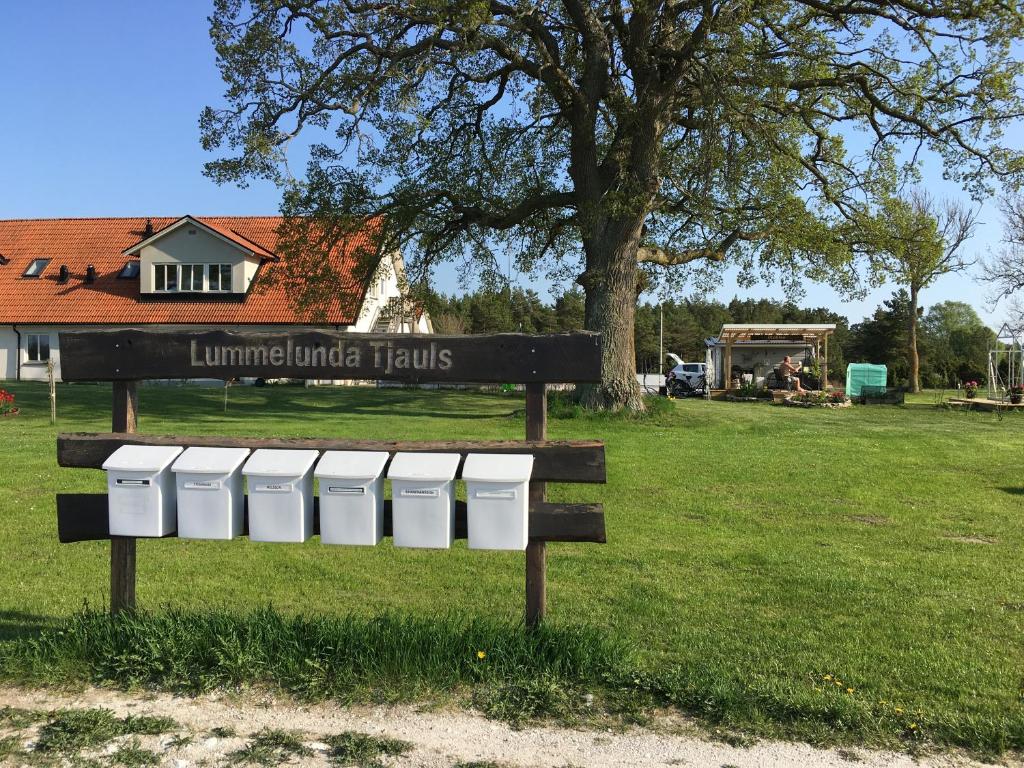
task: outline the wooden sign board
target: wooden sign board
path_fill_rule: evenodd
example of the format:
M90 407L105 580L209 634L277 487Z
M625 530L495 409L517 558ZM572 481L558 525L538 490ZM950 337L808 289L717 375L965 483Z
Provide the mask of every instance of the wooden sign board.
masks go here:
M364 334L314 330L292 330L268 333L241 331L158 331L131 329L110 331L60 332L61 371L64 382L194 378L231 379L246 377L273 378L387 380L411 383L443 382L492 383L569 383L601 381L601 335L587 332L544 335L504 334L480 336L453 336L398 334Z

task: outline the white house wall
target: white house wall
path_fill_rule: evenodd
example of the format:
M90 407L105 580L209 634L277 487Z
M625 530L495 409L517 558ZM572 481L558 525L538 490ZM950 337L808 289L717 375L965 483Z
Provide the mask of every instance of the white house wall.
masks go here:
M13 329L0 327L0 379L11 380L15 379L17 375L17 362L18 350L17 335Z
M369 284L362 307L353 330L362 333L367 333L372 331L382 310L392 298L403 296L399 282L398 273L401 267L400 256L393 254L389 257L382 258L373 279Z

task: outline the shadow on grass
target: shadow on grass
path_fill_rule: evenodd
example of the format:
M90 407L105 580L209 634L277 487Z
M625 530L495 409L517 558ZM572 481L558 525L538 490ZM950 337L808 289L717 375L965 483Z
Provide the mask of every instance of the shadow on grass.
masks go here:
M32 637L38 635L44 630L51 629L57 625L58 621L55 617L41 616L13 610L0 610L0 642Z
M998 489L1010 495L1020 496L1024 496L1024 487L1002 487Z

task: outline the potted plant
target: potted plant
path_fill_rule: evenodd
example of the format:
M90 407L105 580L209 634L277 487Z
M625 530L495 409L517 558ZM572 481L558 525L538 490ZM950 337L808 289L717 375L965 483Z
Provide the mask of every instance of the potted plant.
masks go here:
M15 416L19 413L19 409L14 405L15 399L15 395L3 389L0 389L0 416Z
M976 397L978 390L979 386L978 382L972 380L964 383L965 394L968 399L972 399Z
M1008 388L1009 399L1011 404L1021 404L1022 400L1024 400L1024 386L1017 384L1019 385L1013 385Z

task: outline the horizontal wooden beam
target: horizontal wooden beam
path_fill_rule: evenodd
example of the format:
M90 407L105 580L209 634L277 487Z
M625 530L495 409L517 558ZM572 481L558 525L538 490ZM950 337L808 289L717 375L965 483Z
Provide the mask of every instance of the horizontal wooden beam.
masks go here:
M547 502L534 502L530 504L529 521L530 538L535 541L582 542L606 543L606 536L603 506L599 504L566 504ZM61 543L68 543L110 539L107 494L57 494L58 537ZM456 509L455 538L466 538L466 502L458 501ZM384 536L392 536L392 514L391 501L386 499L384 509ZM314 498L314 534L319 535L319 498ZM246 514L244 532L248 531L248 499L246 499Z
M273 438L145 435L134 433L65 433L57 436L57 463L63 467L100 469L105 460L122 445L168 445L188 447L223 447L332 450L432 452L471 453L531 453L534 457L533 480L552 482L605 483L606 475L604 444L598 441L415 441L377 441L317 438Z
M513 334L444 336L401 334L361 334L336 331L292 330L277 332L223 331L162 331L127 329L108 331L73 331L60 333L61 375L65 382L207 378L227 380L244 377L270 378L389 380L411 383L429 382L534 383L596 382L601 378L601 334L586 332L540 335Z

